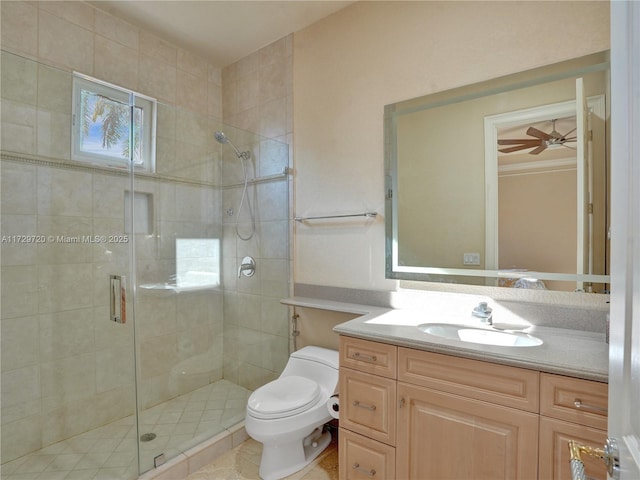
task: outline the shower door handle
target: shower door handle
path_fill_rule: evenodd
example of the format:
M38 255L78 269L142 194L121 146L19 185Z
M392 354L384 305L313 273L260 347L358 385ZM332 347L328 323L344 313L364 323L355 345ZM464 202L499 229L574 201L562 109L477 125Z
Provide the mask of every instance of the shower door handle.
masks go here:
M126 321L126 277L117 275L110 275L110 319L115 322L124 324Z

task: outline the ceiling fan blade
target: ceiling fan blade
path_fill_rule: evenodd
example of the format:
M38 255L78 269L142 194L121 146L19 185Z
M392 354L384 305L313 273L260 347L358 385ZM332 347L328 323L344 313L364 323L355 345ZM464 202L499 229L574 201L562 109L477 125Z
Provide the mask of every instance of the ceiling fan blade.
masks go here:
M499 152L504 153L510 153L522 150L530 149L540 144L538 143L534 144L536 145L519 145L517 146L500 149L498 149Z
M547 147L546 144L544 145L542 145L535 149L529 152L529 154L535 155L539 154L544 151Z
M498 145L529 145L533 146L540 145L541 141L542 140L534 139L504 139L502 140L498 140Z
M536 127L529 127L526 132L526 134L531 136L545 140L549 140L553 138L551 135L535 128Z
M577 127L574 128L563 135L562 134L561 138L566 139L566 137L577 130Z

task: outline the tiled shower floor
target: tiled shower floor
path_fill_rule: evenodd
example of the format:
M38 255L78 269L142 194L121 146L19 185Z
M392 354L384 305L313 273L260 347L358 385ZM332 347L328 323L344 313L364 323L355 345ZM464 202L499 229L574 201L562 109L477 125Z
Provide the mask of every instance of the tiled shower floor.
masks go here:
M136 453L136 431L134 415L52 445L2 465L1 480L60 480L65 479L88 480L119 480L137 478L138 468ZM221 380L143 411L140 420L140 435L151 433L156 435L152 441L140 442L140 453L142 472L153 467L153 458L164 452L167 459L244 420L246 403L251 391L225 380Z

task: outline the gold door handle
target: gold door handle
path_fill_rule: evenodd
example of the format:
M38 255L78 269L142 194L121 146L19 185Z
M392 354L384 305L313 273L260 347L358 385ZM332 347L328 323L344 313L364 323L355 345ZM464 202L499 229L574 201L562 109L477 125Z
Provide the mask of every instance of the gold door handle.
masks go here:
M618 448L615 439L608 438L604 448L596 448L584 445L579 443L574 440L570 440L568 444L570 452L570 460L572 476L572 480L588 480L585 474L584 465L581 456L583 454L601 458L605 463L609 476L614 479L619 478L620 465Z

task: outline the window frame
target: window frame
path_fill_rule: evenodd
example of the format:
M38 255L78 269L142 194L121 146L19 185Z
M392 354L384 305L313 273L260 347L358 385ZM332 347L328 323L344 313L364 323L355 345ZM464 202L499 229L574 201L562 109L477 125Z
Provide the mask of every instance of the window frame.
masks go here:
M140 134L142 148L140 154L141 161L133 166L135 170L151 173L155 172L157 109L157 100L152 97L73 71L72 93L71 160L114 168L130 168L130 158L122 158L90 152L83 150L81 144L83 136L81 132L82 126L82 91L89 91L102 95L114 101L119 102L129 107L132 105L142 110L142 127Z

